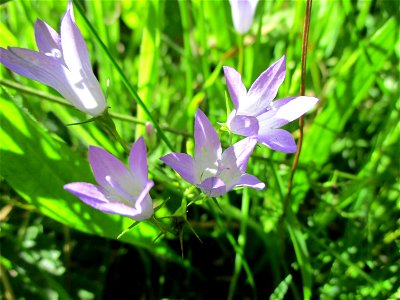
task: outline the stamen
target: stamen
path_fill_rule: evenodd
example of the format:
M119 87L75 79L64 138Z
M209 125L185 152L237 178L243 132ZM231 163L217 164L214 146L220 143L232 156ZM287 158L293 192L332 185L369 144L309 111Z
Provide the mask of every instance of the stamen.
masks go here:
M60 50L55 48L50 51L52 52L48 52L44 54L47 56L53 57L58 59L62 58L62 54Z

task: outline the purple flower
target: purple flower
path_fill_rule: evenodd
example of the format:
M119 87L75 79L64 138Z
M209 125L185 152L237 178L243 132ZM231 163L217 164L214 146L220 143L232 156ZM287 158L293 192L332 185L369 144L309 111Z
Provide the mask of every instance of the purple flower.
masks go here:
M68 5L66 13L62 20L61 25L60 35L51 27L43 21L38 19L35 24L35 37L39 52L27 49L12 47L8 47L8 49L0 48L0 62L9 69L21 75L40 82L53 88L80 110L93 116L101 115L106 108L106 102L98 81L94 75L91 66L89 55L84 39L75 22L71 0Z
M132 146L129 156L129 171L124 164L111 154L101 148L89 146L89 161L98 185L84 182L75 182L64 185L64 189L70 192L79 198L85 203L99 210L107 213L123 215L138 221L150 218L153 213L152 199L148 193L154 184L148 177L148 171L146 153L146 147L142 136Z
M233 22L235 28L238 33L243 34L247 32L250 28L253 22L254 17L258 0L230 0L231 9Z
M258 178L245 172L249 158L257 142L255 138L246 138L230 147L222 153L221 144L217 133L206 116L201 110L197 110L195 118L194 136L195 142L195 149L194 158L184 153L171 153L162 157L161 160L172 168L185 180L201 189L204 193L210 197L215 197L220 196L226 193L236 186L246 186L258 189L262 189L266 186Z
M289 153L297 152L297 147L293 137L288 131L278 128L298 118L311 109L319 100L314 97L308 97L304 96L284 98L279 100L273 101L285 77L286 71L285 55L283 57L273 64L256 79L248 91L246 89L241 79L241 75L233 68L224 66L224 72L226 79L230 96L234 105L234 109L228 117L227 125L231 132L245 136L256 136L259 142L274 150Z

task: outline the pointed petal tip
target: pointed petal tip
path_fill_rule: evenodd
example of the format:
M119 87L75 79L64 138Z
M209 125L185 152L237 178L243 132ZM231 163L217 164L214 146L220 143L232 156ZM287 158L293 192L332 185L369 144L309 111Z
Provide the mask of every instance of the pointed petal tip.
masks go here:
M89 145L88 150L89 155L95 155L100 153L104 153L102 152L106 151L102 148L97 146L91 145Z
M73 9L73 5L72 0L69 0L67 6L67 13L74 22L75 22Z
M223 69L224 73L228 72L234 70L232 71L237 71L232 67L228 66L223 66Z
M207 118L204 112L199 108L196 110L195 116L196 120L198 118L203 118L201 119Z

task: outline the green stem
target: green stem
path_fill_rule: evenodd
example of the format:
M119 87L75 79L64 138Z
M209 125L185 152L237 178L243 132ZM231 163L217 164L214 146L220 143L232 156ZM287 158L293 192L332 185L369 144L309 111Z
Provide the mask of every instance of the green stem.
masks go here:
M251 270L246 260L243 255L243 250L237 243L235 239L228 229L226 225L223 221L220 216L216 211L210 201L206 202L208 208L211 212L216 220L218 225L224 232L225 233L228 240L234 250L237 254L241 255L241 264L247 276L247 280L250 285L252 288L254 295L254 299L257 299L257 295L256 291L254 278L252 274ZM228 298L231 293L234 294L234 290L232 293L231 290L233 287L231 289L232 283L230 286ZM236 283L234 287L235 289L236 287ZM233 298L229 298L227 299L231 299ZM233 297L234 295L230 296ZM229 207L228 205L227 208Z
M33 95L52 102L65 106L69 108L73 108L75 107L61 97L55 96L51 94L37 90L37 89L30 88L10 80L0 79L0 85L8 87L26 94ZM132 116L124 115L119 113L113 112L108 112L109 116L115 119L130 122L136 124L142 125L146 125L147 121L142 121ZM176 129L160 125L163 130L189 138L193 135Z
M108 113L108 110L104 110L106 111L101 115L95 118L94 119L98 125L102 128L122 146L127 153L131 152L130 151L130 148L121 137L118 133L116 129L115 125L113 121Z
M237 245L240 250L236 252L234 270L229 289L228 299L230 300L234 298L234 294L236 289L236 287L240 274L243 264L243 260L247 238L247 231L249 214L250 200L249 194L247 189L243 189L241 210L242 216L240 227L239 235L237 241Z
M188 103L192 100L193 95L192 84L193 80L192 67L192 59L190 39L189 30L189 21L188 4L188 0L182 0L178 2L181 16L182 28L183 32L184 50L185 67L186 79L186 103L185 107L189 107Z

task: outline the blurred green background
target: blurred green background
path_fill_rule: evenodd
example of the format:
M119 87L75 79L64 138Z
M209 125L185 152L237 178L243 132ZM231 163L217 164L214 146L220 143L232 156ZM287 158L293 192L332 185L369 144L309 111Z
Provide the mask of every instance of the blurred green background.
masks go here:
M76 181L95 182L86 157L88 145L99 145L126 161L123 150L93 123L71 126L66 125L87 120L87 116L71 107L56 102L60 97L54 90L1 68L0 190L1 270L0 299L356 299L400 299L400 239L399 93L399 33L400 13L398 1L361 1L313 1L308 50L306 94L321 99L317 107L305 116L305 138L298 169L295 175L289 215L282 213L294 156L274 152L263 146L257 147L249 163L248 172L255 175L268 185L264 191L240 189L218 199L220 209L211 202L189 206L187 218L202 241L198 240L187 224L178 219L171 225L176 232L153 242L159 230L142 222L117 242L116 237L132 223L129 219L101 213L85 205L62 189L65 183ZM104 91L108 89L108 104L119 132L125 140L132 142L145 133L143 124L150 119L136 103L126 84L135 89L163 130L176 152L192 151L193 115L199 106L218 129L217 122L225 122L227 90L222 70L223 65L238 67L240 38L233 29L229 1L142 1L74 1L77 23L87 42L95 72ZM299 95L301 44L306 1L277 1L259 1L253 26L244 37L243 79L247 87L271 64L285 54L287 58L287 76L277 98ZM33 27L35 20L39 17L58 31L67 1L16 1L1 1L0 47L15 46L36 50ZM150 174L155 183L151 195L157 204L169 199L159 215L171 215L180 206L187 184L160 161L159 157L171 151L156 135L146 134ZM299 133L297 121L285 127L297 138ZM226 147L229 139L226 132L219 133ZM111 63L110 56L121 67L123 74ZM95 34L99 37L110 52L105 52ZM242 203L247 199L251 204L246 210ZM180 237L183 242L182 259Z

